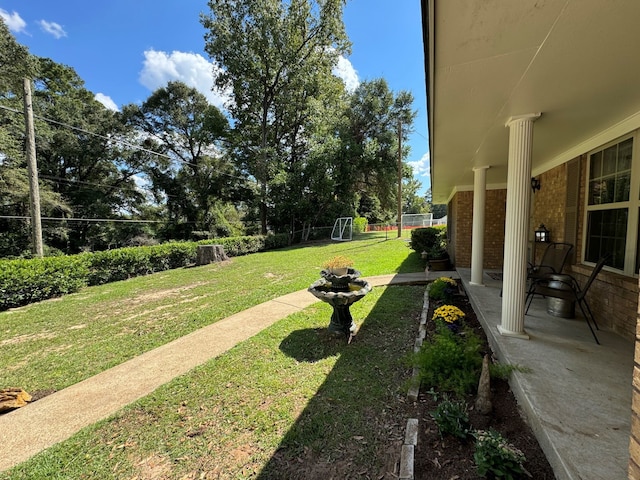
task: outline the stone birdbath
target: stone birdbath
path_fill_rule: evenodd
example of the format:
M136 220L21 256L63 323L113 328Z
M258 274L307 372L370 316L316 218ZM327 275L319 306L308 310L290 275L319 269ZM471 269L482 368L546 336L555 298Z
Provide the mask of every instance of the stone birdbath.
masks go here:
M359 278L360 272L352 268L347 268L346 273L342 274L335 273L329 269L322 270L321 273L322 278L313 283L307 290L319 299L329 304L333 307L333 311L328 329L332 333L345 335L349 344L357 332L357 327L349 310L351 305L362 298L371 291L372 287L367 281Z

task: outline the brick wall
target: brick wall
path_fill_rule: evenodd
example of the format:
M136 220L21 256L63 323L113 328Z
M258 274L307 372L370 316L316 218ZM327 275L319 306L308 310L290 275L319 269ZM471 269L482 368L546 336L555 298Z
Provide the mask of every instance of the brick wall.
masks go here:
M586 298L599 326L604 329L613 331L622 336L629 339L634 339L636 333L637 315L639 296L637 279L602 270L590 288ZM584 265L577 264L570 267L571 272L581 285L585 284L592 271L591 267Z
M628 474L628 478L632 480L640 480L640 309L638 309L636 320L634 368L632 387L632 407L631 430L629 449L630 456Z
M530 238L534 239L534 232L542 223L550 232L552 242L561 242L565 241L564 235L565 223L565 204L567 183L566 172L566 167L564 164L542 174L537 177L540 181L541 188L534 193L532 209L532 218L530 226ZM540 260L543 252L545 248L536 248L536 262Z
M464 191L462 192L457 192L451 202L455 211L455 231L454 235L455 241L452 247L452 256L456 267L469 268L471 264L472 225L473 219L473 191Z
M455 266L463 268L470 268L471 264L473 220L473 191L463 191L455 194L449 205L449 226L451 230L450 239L450 254ZM484 259L483 266L487 269L501 269L503 264L506 205L506 189L487 190L486 195L484 251Z
M504 243L506 212L506 197L507 193L506 189L501 189L497 190L487 190L486 195L485 232L484 263L484 268L491 269L502 269L504 257Z

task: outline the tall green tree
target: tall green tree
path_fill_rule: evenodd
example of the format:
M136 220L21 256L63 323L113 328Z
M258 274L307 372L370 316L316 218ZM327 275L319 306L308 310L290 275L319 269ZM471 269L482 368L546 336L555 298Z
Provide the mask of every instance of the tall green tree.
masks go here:
M429 208L429 212L433 214L433 218L437 219L442 218L447 215L447 204L434 204L432 200L432 192L430 187L425 194L425 200Z
M412 129L415 113L412 109L413 96L408 92L402 90L395 95L383 78L361 83L350 98L343 124L339 128L342 145L335 160L336 196L346 203L355 202L359 215L367 217L370 223L384 222L394 218L397 204L399 132L403 138L402 161L407 158L409 151L407 144L408 136ZM402 173L403 178L410 176L403 166Z
M268 210L272 204L271 190L276 179L282 179L286 169L282 163L283 159L298 156L296 150L302 143L305 122L310 110L310 101L315 98L323 84L322 78L329 77L339 55L348 51L349 45L342 20L343 0L209 0L211 14L202 16L202 22L207 30L205 50L222 68L216 79L217 87L231 92L231 100L227 106L238 132L236 148L247 172L257 180L261 229L266 234L268 227Z
M141 132L146 146L161 154L150 158L146 169L158 199L165 197L171 223L175 225L186 225L186 229L174 230L173 235L184 236L192 230L211 231L217 234L231 234L233 229L225 219L226 203L239 200L246 193L245 180L231 162L226 152L229 129L228 120L217 107L209 104L203 94L181 82L169 82L167 86L158 89L141 105L128 105L122 111L126 122Z
M28 251L30 239L28 220L19 217L29 217L29 197L30 191L25 158L25 127L23 111L24 79L31 79L37 72L37 59L30 55L27 48L17 43L4 22L0 18L0 216L5 218L0 218L0 256L18 256ZM57 212L70 213L70 208L59 193L53 191L49 184L40 182L40 205L42 215L53 215ZM60 234L57 227L49 225L43 232L50 237Z
M137 157L133 156L128 148L122 146L118 140L127 132L116 113L107 109L94 98L94 94L84 87L84 82L71 67L59 64L48 58L38 58L38 68L34 80L34 112L36 116L36 143L40 178L65 199L72 211L71 216L78 218L119 220L126 217L139 204L144 202L144 196L136 186L136 176L141 172ZM59 238L57 247L73 252L88 248L106 248L110 245L119 245L120 239L116 226L113 235L109 233L110 227L105 222L75 221L65 226L67 233ZM64 211L52 216L64 217L68 216Z
M17 43L15 39L2 19L0 17L0 101L2 106L22 111L23 85L23 78L31 78L34 72L34 61L27 48ZM21 140L24 129L24 119L5 109L0 109L0 153L4 157L16 159L23 157L23 150Z
M410 178L406 178L403 182L402 190L403 202L403 213L412 214L418 214L429 213L429 206L425 197L419 195L419 191L422 187L421 183L417 180L413 178L411 173ZM406 165L409 169L410 166Z

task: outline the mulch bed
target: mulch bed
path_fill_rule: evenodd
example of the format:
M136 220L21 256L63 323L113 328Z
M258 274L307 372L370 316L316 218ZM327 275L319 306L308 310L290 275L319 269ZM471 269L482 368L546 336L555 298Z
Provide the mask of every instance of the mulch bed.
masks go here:
M476 471L473 456L475 447L473 437L465 441L451 436L441 437L436 424L430 414L438 405L431 394L421 392L418 400L419 436L415 452L415 480L436 479L455 480L480 479ZM482 415L474 410L475 396L469 395L466 402L469 407L469 417L472 429L478 430L491 428L499 432L513 445L524 453L527 460L524 466L530 477L537 480L550 480L556 477L533 433L522 417L517 403L507 381L491 379L493 412L489 415ZM484 342L486 353L491 353L486 340L486 336L466 296L457 294L452 301L446 302L460 308L466 315L466 322ZM434 309L440 306L431 301L428 319L432 318ZM434 322L427 321L427 337L433 332Z

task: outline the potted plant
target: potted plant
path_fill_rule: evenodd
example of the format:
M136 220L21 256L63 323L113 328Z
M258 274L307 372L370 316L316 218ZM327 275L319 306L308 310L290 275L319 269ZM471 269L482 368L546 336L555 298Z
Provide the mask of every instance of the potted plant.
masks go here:
M430 270L447 270L449 267L449 257L447 249L447 231L446 227L439 226L437 227L425 227L412 230L411 237L411 248L421 255L428 263Z
M336 276L340 276L347 275L349 268L353 266L354 263L353 260L345 256L339 255L334 257L323 263L323 268L330 273Z
M428 261L430 270L434 270L438 271L447 270L449 267L449 256L447 248L446 230L442 229L439 233L434 243L427 249L427 261Z

